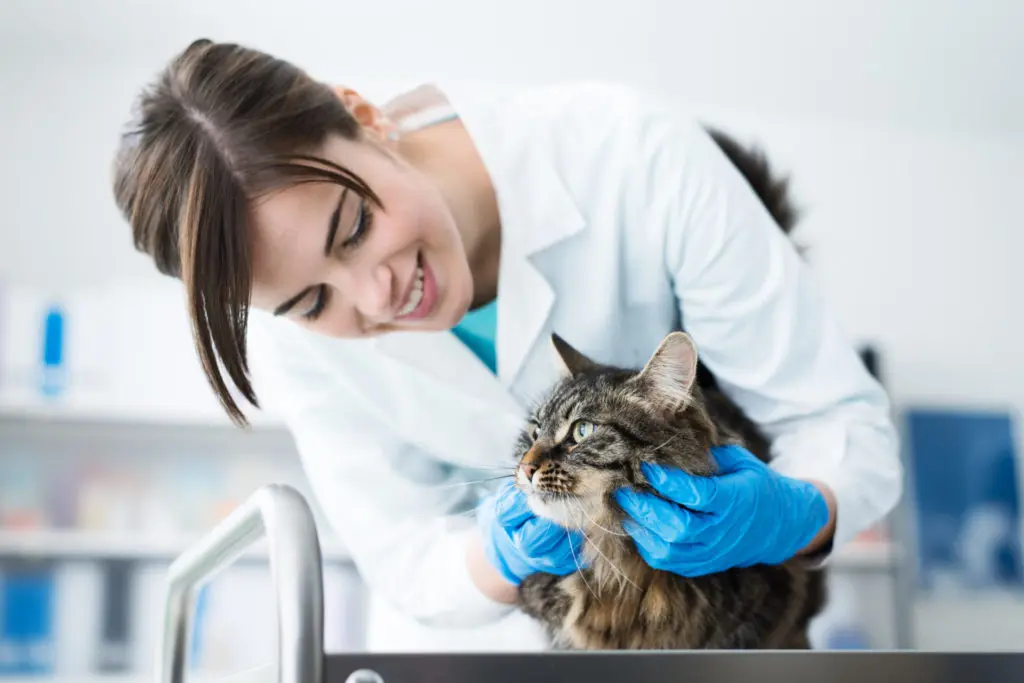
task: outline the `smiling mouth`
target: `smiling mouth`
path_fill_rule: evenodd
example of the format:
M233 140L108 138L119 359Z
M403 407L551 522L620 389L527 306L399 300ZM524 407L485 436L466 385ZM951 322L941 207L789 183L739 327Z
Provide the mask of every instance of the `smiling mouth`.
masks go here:
M421 265L417 265L415 273L415 279L405 304L398 312L398 317L404 317L413 313L421 302L423 297L424 277L424 272Z
M422 251L417 256L416 268L414 272L414 277L402 306L395 315L395 321L418 321L430 317L438 302L438 286L433 270Z

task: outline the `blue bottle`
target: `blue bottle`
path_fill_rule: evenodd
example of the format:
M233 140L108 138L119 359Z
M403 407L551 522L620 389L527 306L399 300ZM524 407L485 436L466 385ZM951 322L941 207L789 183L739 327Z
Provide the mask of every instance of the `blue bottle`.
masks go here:
M44 396L50 398L55 397L62 393L66 384L66 371L64 360L65 317L62 308L53 304L47 311L44 320L42 340L42 367L41 390Z

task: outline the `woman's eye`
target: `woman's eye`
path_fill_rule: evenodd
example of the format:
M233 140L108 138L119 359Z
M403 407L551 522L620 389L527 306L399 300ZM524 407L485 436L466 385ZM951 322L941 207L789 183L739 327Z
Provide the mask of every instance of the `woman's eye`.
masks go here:
M323 311L326 305L327 297L326 287L322 285L317 289L316 297L313 304L310 309L302 314L302 318L308 321L315 321Z
M348 248L356 247L365 237L372 225L373 219L373 213L369 209L365 200L360 203L357 215L355 219L354 226L351 233L343 242L343 247Z
M592 434L596 427L593 423L585 420L579 420L574 423L572 431L572 438L577 444Z

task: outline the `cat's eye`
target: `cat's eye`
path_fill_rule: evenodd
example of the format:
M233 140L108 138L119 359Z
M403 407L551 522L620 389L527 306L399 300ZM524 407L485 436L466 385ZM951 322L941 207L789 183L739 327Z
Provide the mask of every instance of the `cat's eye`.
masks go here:
M529 436L531 441L536 441L539 435L539 425L535 424L531 424L529 430Z
M593 423L585 420L579 420L574 423L572 431L572 438L577 444L592 434L596 427Z

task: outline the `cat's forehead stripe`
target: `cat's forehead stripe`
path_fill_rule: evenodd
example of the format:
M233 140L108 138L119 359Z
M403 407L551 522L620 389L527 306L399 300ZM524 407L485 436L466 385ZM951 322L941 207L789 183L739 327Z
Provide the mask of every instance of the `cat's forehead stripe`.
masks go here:
M566 437L572 422L564 421L560 426L556 434L555 440L559 442L563 441Z

